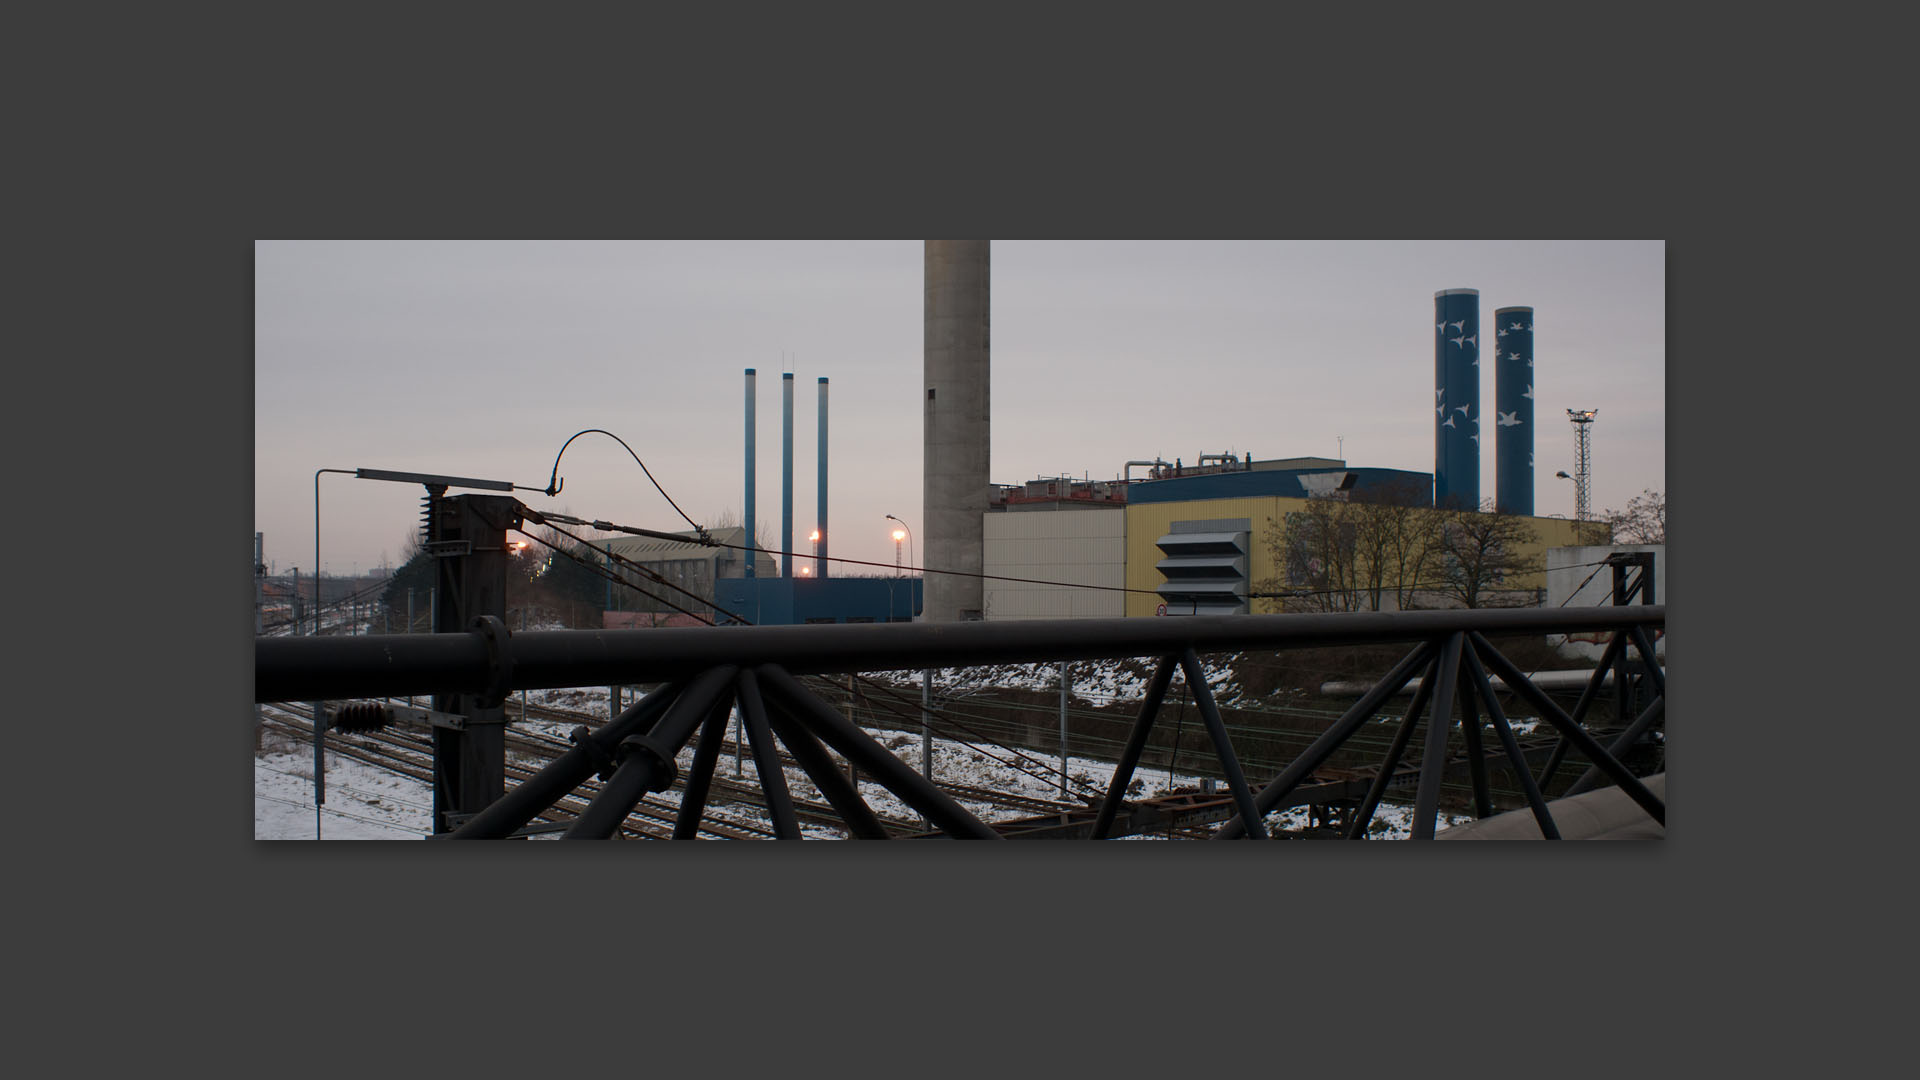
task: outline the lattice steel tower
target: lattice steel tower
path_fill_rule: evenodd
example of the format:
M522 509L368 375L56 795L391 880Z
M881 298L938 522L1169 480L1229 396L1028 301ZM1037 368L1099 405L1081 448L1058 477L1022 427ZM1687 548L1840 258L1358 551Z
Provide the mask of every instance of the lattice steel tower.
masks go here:
M1566 412L1576 431L1576 468L1574 478L1576 489L1576 521L1590 521L1590 426L1598 410L1593 409L1576 411L1569 408Z

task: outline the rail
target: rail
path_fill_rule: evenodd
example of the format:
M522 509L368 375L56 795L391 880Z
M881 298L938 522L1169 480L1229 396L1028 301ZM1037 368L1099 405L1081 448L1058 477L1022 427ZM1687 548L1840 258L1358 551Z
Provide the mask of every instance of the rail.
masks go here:
M1123 798L1176 670L1183 671L1226 781L1234 812L1211 835L1218 839L1267 836L1263 822L1407 683L1419 676L1419 686L1348 835L1361 838L1417 728L1427 728L1415 802L1413 837L1433 836L1449 739L1457 722L1467 750L1477 814L1487 815L1487 769L1512 769L1544 836L1559 837L1540 791L1571 751L1589 762L1581 787L1609 779L1662 826L1665 806L1616 756L1664 717L1664 676L1655 660L1650 631L1665 627L1664 605L1003 622L718 627L513 633L490 617L464 633L256 639L255 701L274 702L458 693L495 701L516 690L658 683L660 688L598 729L578 728L572 749L450 831L454 839L509 836L597 774L602 786L565 834L567 838L611 837L639 799L674 783L677 755L699 735L675 834L689 836L699 823L726 722L737 703L752 751L772 766L759 769L776 836L798 837L792 802L774 758L776 736L857 837L887 837L880 821L825 752L829 746L928 820L941 836L989 839L1021 834L979 820L796 680L794 676L1135 657L1159 660L1106 796L1082 835L1105 839L1129 806ZM1402 644L1412 649L1294 760L1256 790L1244 774L1199 665L1199 653ZM1610 645L1573 710L1562 710L1493 644L1493 638L1586 632L1610 634ZM1654 700L1624 733L1604 747L1582 722L1611 664L1632 648L1644 660ZM1536 780L1498 703L1492 676L1537 711L1561 739L1542 776ZM1483 746L1490 727L1497 749Z

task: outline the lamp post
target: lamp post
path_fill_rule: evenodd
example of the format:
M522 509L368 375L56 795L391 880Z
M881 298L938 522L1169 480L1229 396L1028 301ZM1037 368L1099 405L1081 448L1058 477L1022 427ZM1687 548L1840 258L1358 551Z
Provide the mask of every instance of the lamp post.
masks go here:
M902 529L895 529L892 534L896 547L896 576L902 576L902 560L901 556L902 542L906 534Z
M900 532L904 531L909 553L908 560L908 569L913 569L912 542L911 530L903 520L888 513L885 518L898 522L901 526L901 530L896 530L896 544L900 537Z

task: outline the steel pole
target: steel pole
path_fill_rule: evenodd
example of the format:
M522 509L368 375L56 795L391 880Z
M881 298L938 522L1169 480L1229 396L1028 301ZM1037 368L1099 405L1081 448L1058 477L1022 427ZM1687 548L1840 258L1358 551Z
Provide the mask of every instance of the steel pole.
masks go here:
M1068 780L1068 732L1069 662L1061 661L1059 665L1060 691L1059 715L1060 721L1060 779L1061 797L1063 801L1069 797Z

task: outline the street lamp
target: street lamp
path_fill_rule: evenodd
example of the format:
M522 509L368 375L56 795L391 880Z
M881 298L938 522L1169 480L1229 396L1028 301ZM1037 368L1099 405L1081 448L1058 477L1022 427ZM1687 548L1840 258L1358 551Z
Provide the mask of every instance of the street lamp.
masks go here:
M816 569L820 568L819 547L821 535L819 529L811 530L809 538L812 544L812 552L814 563Z
M895 534L896 544L900 538L900 534L904 530L909 552L912 552L912 538L910 528L904 520L888 513L885 518L898 522L902 530L896 530ZM913 557L910 553L908 557L908 569L913 569Z
M901 572L902 568L901 552L902 542L906 534L903 529L896 529L891 533L896 545L896 576L903 576Z

